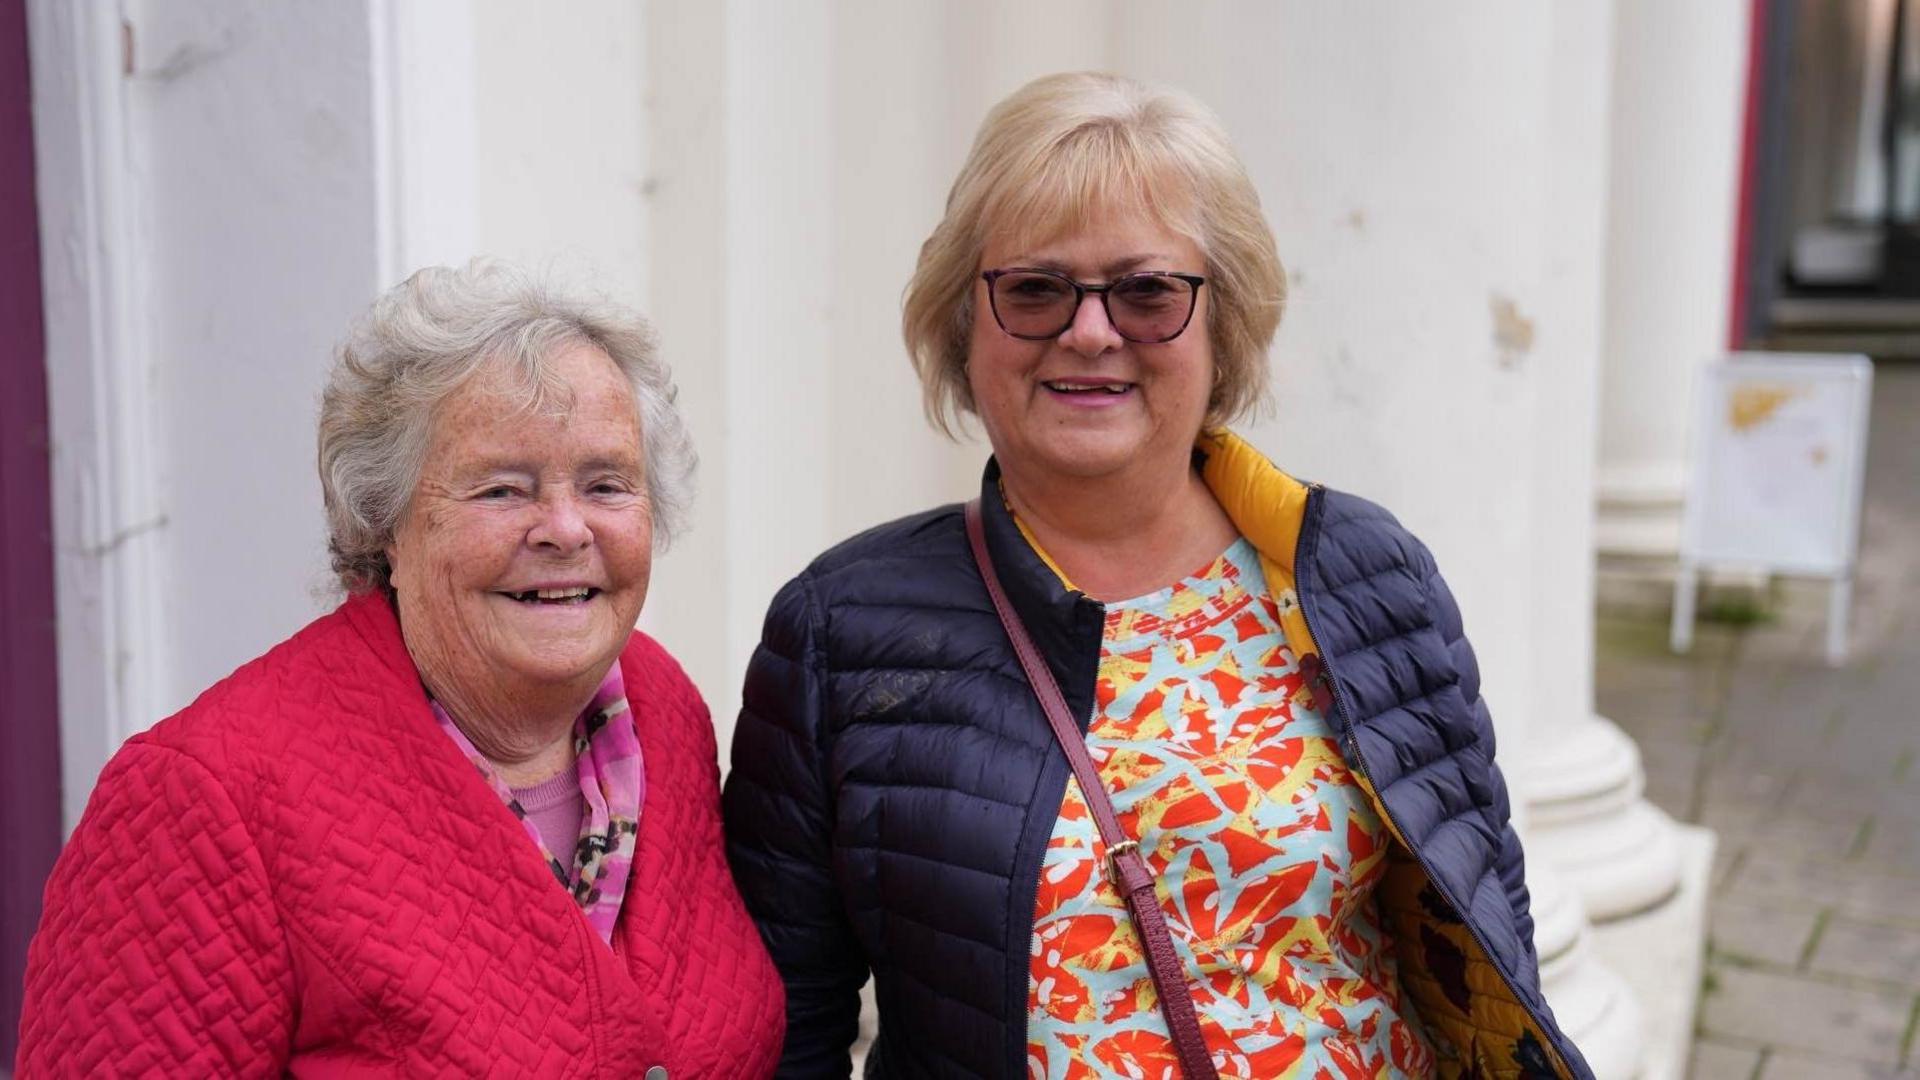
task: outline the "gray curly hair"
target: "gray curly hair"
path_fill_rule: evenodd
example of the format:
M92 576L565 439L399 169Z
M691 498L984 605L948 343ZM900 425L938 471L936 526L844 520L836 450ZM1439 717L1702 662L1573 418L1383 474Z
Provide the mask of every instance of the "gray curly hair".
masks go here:
M437 406L484 366L498 363L522 379L524 408L566 407L571 395L547 362L561 346L585 342L605 353L628 380L639 420L648 500L656 549L664 549L682 528L691 500L696 455L677 408L670 372L657 358L654 332L639 315L599 298L565 294L548 282L500 262L478 261L460 269L434 267L421 270L377 299L339 349L322 398L318 431L318 467L323 491L331 568L346 592L391 590L387 552L419 480Z

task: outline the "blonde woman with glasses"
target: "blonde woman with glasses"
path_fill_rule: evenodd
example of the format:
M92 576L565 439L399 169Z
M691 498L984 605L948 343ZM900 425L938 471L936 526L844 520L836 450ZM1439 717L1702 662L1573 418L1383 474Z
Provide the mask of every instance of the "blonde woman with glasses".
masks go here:
M977 418L992 445L977 500L881 525L826 552L775 597L748 674L724 802L730 863L788 989L784 1076L846 1076L861 984L872 974L879 1019L867 1075L1090 1077L1588 1077L1540 993L1527 888L1474 659L1454 603L1427 550L1378 505L1290 477L1224 426L1263 399L1285 280L1256 193L1215 117L1188 96L1099 73L1039 78L991 110L906 291L904 334L936 426Z

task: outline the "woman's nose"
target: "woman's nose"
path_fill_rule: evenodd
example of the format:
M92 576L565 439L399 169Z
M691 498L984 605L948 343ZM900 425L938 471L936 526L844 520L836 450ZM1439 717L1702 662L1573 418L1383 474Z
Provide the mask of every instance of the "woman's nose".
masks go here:
M540 503L541 516L529 533L528 539L534 546L548 548L561 553L573 553L591 544L593 534L576 496L570 492L546 496Z
M1088 357L1093 357L1123 346L1124 340L1113 327L1100 294L1088 293L1082 299L1069 326L1060 336L1059 341L1064 347Z

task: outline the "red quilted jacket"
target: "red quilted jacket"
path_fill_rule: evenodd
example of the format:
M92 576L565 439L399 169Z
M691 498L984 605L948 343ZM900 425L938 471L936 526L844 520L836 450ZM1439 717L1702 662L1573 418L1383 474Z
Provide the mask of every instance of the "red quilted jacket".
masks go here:
M130 741L110 762L46 889L44 918L29 953L19 1075L611 1076L746 1077L770 1074L784 1034L782 987L722 859L714 733L698 693L660 646L638 633L620 658L644 753L646 788L630 890L609 952L552 877L517 821L436 724L388 603L360 596L221 682L180 713Z

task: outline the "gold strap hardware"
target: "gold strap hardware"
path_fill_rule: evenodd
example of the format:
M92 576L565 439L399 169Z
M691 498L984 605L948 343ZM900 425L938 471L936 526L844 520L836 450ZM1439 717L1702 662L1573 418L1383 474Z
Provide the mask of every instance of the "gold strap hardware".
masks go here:
M1110 880L1118 890L1122 885L1123 879L1120 872L1118 860L1124 855L1139 851L1139 842L1133 839L1124 839L1109 848L1106 857L1106 864Z

